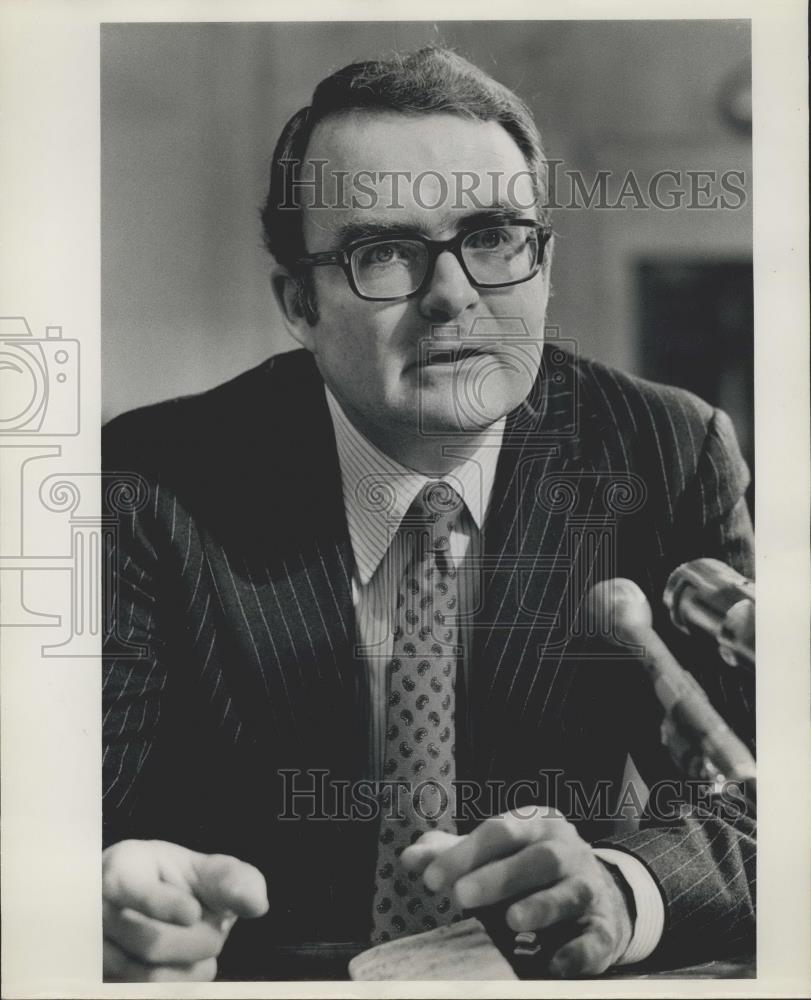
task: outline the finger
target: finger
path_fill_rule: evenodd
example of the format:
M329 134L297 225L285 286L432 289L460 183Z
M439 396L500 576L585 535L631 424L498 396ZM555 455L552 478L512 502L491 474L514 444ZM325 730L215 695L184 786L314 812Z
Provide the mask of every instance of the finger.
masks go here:
M434 858L459 842L461 836L444 831L433 830L427 832L417 841L404 850L400 859L405 869L420 876Z
M153 856L145 850L128 849L126 845L117 845L121 849L105 856L103 867L103 898L118 909L128 907L158 920L186 926L194 924L203 915L200 903L188 889L183 889L162 879Z
M454 890L459 904L466 909L485 906L526 894L555 883L573 872L578 852L573 842L563 840L538 841L505 858L486 864L463 876L455 883Z
M566 944L556 952L549 964L549 971L554 975L563 977L574 976L597 975L605 971L611 964L613 956L614 940L605 922L596 920L590 923L582 934Z
M594 895L591 885L584 879L577 877L566 878L555 885L535 893L510 906L506 913L506 919L510 928L516 932L537 930L577 918L583 915L592 903Z
M250 918L262 916L269 908L265 879L257 868L238 859L227 855L206 855L195 864L195 893L208 909L222 915L233 915Z
M155 966L140 962L127 955L120 947L105 939L103 943L103 976L105 982L137 982L186 981L198 982L211 981L215 978L217 967L216 959L211 958L188 966Z
M487 863L515 853L527 844L559 833L561 820L546 815L537 807L531 807L532 811L519 810L486 820L475 830L430 863L423 876L426 885L434 891L453 884L464 875Z
M219 955L228 933L220 927L221 920L218 915L211 914L189 927L181 927L177 925L155 920L129 908L118 911L105 902L103 912L105 936L124 950L131 958L150 965L188 965Z

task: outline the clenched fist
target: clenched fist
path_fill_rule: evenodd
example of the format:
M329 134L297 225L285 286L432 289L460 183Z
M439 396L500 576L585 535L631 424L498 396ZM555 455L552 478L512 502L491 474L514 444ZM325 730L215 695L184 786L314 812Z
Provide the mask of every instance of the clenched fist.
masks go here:
M468 910L512 900L506 911L506 922L514 932L537 931L563 923L573 926L573 936L554 953L548 966L551 973L561 976L597 975L616 962L627 949L632 933L631 919L623 892L588 843L581 839L575 828L555 809L533 806L489 819L465 837L439 831L428 832L402 853L402 864L410 871L421 875L427 887L435 891L452 888L459 906Z
M268 911L265 877L254 867L231 856L202 854L169 842L129 840L112 845L103 852L104 977L106 981L145 982L178 980L209 981L216 976L217 958L237 917L258 917Z

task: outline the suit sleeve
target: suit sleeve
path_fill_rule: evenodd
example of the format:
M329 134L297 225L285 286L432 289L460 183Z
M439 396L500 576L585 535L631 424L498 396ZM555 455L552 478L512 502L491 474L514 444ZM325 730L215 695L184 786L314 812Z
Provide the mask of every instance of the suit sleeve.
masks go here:
M717 557L748 577L754 577L754 544L752 527L745 496L750 480L749 471L741 455L732 423L723 411L715 410L710 420L702 449L699 455L695 474L680 498L675 512L671 559L681 562L703 557Z
M743 807L743 798L708 796L708 789L687 789L674 769L669 770L660 746L658 705L638 708L634 722L639 744L631 754L652 795L638 831L602 843L631 853L645 864L660 889L665 905L665 929L655 954L661 961L681 963L750 950L754 945L755 919L755 817ZM717 410L710 420L694 475L676 505L671 544L665 560L668 571L680 563L700 557L715 557L751 577L753 568L753 530L743 494L750 480L728 417ZM662 620L656 625L681 664L694 674L725 721L754 750L754 676L724 664L710 642L700 643L669 630Z

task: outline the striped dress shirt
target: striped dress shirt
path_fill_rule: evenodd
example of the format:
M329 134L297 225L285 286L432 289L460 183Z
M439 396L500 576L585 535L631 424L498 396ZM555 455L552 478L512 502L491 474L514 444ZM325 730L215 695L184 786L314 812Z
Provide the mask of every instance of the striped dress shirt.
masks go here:
M460 453L459 464L448 472L433 478L406 467L385 454L355 428L332 393L325 387L327 402L334 429L348 529L356 564L352 576L352 597L356 620L355 656L362 660L369 681L369 752L367 774L372 780L382 780L385 749L389 675L386 668L393 648L392 623L399 580L394 579L394 567L403 565L402 556L394 550L404 542L398 528L415 498L428 482L440 478L449 483L465 503L465 515L458 519L449 539L451 559L459 572L460 630L463 649L471 648L464 625L469 609L478 607L479 572L463 572L481 550L481 533L492 491L506 417L491 426L486 442L477 446L455 446ZM630 964L646 959L659 943L664 925L664 904L653 878L642 863L629 854L607 848L595 848L598 858L620 870L632 892L636 909L631 941L618 964Z

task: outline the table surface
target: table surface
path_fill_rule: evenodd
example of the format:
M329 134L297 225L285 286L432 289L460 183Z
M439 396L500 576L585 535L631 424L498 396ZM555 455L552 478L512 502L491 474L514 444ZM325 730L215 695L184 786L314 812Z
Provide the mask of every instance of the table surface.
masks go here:
M369 943L343 942L331 942L281 946L276 946L272 949L271 964L275 971L273 980L302 981L346 980L348 976L348 963L356 955L369 948ZM743 955L733 958L716 960L675 968L664 968L642 964L635 966L613 968L598 978L618 980L716 979L725 978L750 979L756 976L756 964L754 955ZM546 977L536 975L522 976L520 967L516 967L519 978L541 979Z

